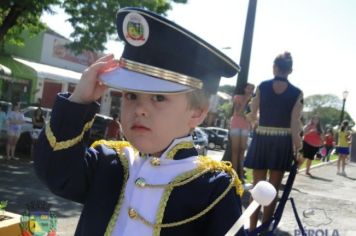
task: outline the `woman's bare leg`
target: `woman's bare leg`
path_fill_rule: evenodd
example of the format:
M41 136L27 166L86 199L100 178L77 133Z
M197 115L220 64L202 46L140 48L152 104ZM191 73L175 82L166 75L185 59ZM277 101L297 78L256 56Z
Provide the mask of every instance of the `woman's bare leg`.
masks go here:
M276 205L278 193L283 177L284 173L284 171L280 171L272 170L270 172L269 181L275 188L277 192L277 194L275 198L269 206L264 207L263 214L263 223L268 221L272 216L274 212Z
M238 157L240 146L240 136L231 136L231 158L232 166L239 176L240 177L239 173L237 167L238 169Z
M266 180L267 170L258 170L254 169L253 172L253 185L255 186L258 182L262 180ZM249 230L252 231L256 228L258 220L259 210L260 212L260 207L251 215L250 220L250 226ZM254 200L251 197L250 201Z

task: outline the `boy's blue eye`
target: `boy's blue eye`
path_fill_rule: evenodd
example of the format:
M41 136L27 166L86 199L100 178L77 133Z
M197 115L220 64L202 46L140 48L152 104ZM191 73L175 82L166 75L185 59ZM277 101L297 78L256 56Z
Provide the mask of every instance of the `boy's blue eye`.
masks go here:
M166 100L166 97L163 95L154 95L153 98L153 100L157 102L161 102Z
M137 97L137 95L133 93L125 93L125 98L128 100L135 100Z

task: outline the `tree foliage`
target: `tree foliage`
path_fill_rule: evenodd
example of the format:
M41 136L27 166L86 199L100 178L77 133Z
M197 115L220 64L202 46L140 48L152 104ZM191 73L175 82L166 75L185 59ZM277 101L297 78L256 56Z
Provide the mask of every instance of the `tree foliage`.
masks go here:
M40 17L43 12L53 13L52 9L51 7L60 3L60 0L43 0L39 1L25 0L1 0L0 9L0 42L3 46L5 40L10 43L18 45L24 44L24 42L20 35L22 31L26 29L31 36L37 34L45 29L45 25L40 21Z
M341 112L342 106L342 100L335 95L329 94L324 95L313 95L309 96L304 99L304 111L303 118L306 123L314 115L318 115L320 119L321 124L324 126L329 125L333 127L339 125L340 121ZM354 123L352 118L345 110L344 114L344 118Z
M319 108L324 107L331 107L337 109L341 109L342 103L341 99L339 98L335 95L331 94L327 94L323 95L317 94L318 95L313 95L309 96L304 99L304 109L308 111L312 111Z
M42 13L47 12L54 14L52 8L57 5L62 7L69 16L68 20L74 28L74 32L71 35L73 42L70 46L73 50L79 53L83 50L89 50L102 51L105 49L104 44L113 36L116 38L115 16L118 9L127 6L137 6L145 8L161 14L165 14L167 10L171 9L171 2L182 3L186 3L187 0L104 0L85 0L81 1L73 0L43 0L39 1L27 0L2 0L0 7L0 44L5 41L19 45L24 43L20 36L21 32L26 29L31 34L36 34L45 29L45 25L40 20ZM58 22L59 27L62 22Z

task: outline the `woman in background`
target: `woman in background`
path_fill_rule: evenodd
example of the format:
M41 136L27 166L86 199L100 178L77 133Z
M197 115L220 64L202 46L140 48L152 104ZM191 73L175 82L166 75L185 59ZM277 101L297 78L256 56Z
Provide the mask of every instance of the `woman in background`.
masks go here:
M20 138L21 131L21 127L22 125L25 121L24 115L20 112L20 104L17 103L14 107L13 105L13 110L8 113L7 118L8 127L7 132L7 141L6 150L7 158L5 159L9 160L14 159L16 146L19 136Z
M307 160L306 165L305 174L311 176L310 170L311 164L314 159L315 155L316 155L323 144L323 130L322 130L319 117L316 115L314 115L307 125L304 127L303 134L304 134L303 139L303 160L301 164L300 165L304 164L305 159Z
M303 92L289 82L288 77L292 71L293 61L290 53L286 52L276 57L273 64L273 70L274 78L269 80L263 81L259 86L256 92L256 96L252 99L251 106L251 112L246 116L255 126L258 122L258 127L256 128L246 156L245 167L253 169L253 185L256 185L259 181L268 179L278 192L280 186L285 172L291 169L293 160L295 159L295 154L301 147L301 124L300 119L303 106ZM263 214L263 223L269 221L273 214L276 204L276 197L273 202L268 206L264 207ZM250 222L250 232L256 228L258 217L258 209L251 217Z
M42 129L44 127L45 121L44 113L42 109L40 108L42 107L38 107L35 111L32 118L33 128L36 129Z
M234 109L233 115L231 118L230 127L230 131L229 133L231 141L231 160L233 168L235 169L242 183L244 183L243 165L244 157L247 146L247 140L250 130L250 124L248 120L246 120L246 111L248 108L248 104L253 94L255 86L253 84L247 83L244 89L244 94L240 95L235 95L233 99L233 105Z

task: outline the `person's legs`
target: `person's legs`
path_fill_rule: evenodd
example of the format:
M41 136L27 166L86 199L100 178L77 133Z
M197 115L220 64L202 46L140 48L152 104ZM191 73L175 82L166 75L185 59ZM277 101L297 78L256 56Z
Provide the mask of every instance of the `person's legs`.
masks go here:
M328 163L330 160L331 153L333 148L331 147L327 147L326 160Z
M310 169L312 161L311 159L307 159L306 166L305 174L306 173L308 175L310 175Z
M268 221L272 216L274 212L276 205L278 193L279 188L282 181L283 175L284 175L284 171L270 170L269 182L274 186L277 192L275 199L273 200L271 204L265 207L264 206L263 215L263 223Z
M342 154L339 154L337 162L337 174L338 174L342 173L340 171L340 165L342 157Z
M238 158L239 140L239 136L237 135L232 135L230 136L231 140L231 161L233 169L236 170L237 173L239 177L240 177L239 173L237 169L238 163Z
M346 175L345 168L347 155L343 155L345 154L341 155L341 173L344 175Z
M10 148L11 154L11 158L14 159L15 155L16 143L17 145L18 138L16 135L13 140L12 144Z
M10 160L11 158L12 148L14 141L15 138L16 140L16 137L10 134L9 134L7 138L6 151L6 159Z
M258 170L254 169L253 172L253 185L255 186L258 182L262 180L266 180L267 170ZM258 220L258 216L260 209L260 207L251 215L250 220L250 226L249 230L252 231L256 228ZM253 199L251 198L250 200L252 201Z
M243 166L244 168L243 162L244 164L245 153L247 145L247 137L245 136L240 136L239 139L238 157L238 163L237 170L240 178L243 183L245 182L244 177L244 173Z

